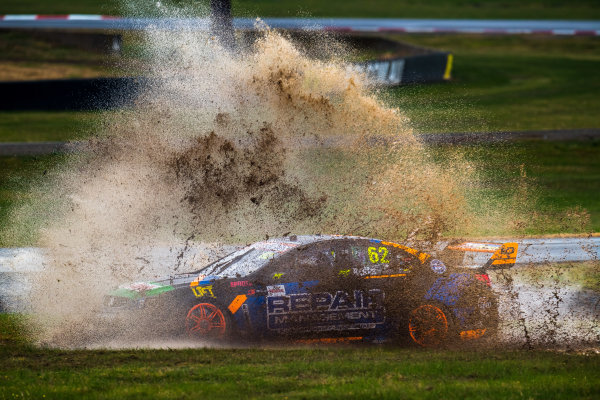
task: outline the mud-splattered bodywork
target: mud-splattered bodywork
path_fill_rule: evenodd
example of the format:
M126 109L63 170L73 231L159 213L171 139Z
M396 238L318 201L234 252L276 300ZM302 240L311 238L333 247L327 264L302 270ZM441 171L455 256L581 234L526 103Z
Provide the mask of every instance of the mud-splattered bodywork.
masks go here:
M359 237L314 235L310 236L295 236L255 243L197 271L172 277L163 281L130 284L114 291L106 299L107 310L134 314L157 326L163 326L165 334L212 340L269 341L281 339L303 342L391 341L414 342L424 346L438 345L457 340L478 339L494 336L498 321L497 300L484 269L466 269L452 262L445 262L429 254L395 243Z

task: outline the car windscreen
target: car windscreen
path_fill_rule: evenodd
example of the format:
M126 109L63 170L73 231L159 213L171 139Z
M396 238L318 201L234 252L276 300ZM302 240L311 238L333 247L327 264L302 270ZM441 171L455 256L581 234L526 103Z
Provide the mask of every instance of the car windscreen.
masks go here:
M272 259L296 246L285 243L277 243L261 242L247 247L233 253L195 272L196 273L208 276L235 277L244 277L260 269Z

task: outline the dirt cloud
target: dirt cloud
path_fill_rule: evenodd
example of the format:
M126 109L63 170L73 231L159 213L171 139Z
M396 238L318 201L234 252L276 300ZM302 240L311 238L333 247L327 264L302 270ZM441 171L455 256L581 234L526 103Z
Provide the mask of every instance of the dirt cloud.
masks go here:
M252 46L232 52L208 33L182 28L178 30L148 29L144 33L143 55L150 81L133 108L110 113L81 155L60 172L51 193L60 205L49 225L41 233L41 245L49 251L46 268L35 280L32 303L38 341L60 346L81 345L81 337L93 337L95 312L101 308L104 293L123 282L153 279L196 267L223 253L213 243L246 243L287 233L338 233L430 242L449 232L464 232L489 220L488 206L483 213L473 214L476 171L458 154L439 162L417 139L403 111L385 106L368 80L344 62L342 53L325 60L310 59L281 34L262 26L261 33ZM166 249L161 262L150 262L148 254L158 248ZM192 254L190 248L201 249Z

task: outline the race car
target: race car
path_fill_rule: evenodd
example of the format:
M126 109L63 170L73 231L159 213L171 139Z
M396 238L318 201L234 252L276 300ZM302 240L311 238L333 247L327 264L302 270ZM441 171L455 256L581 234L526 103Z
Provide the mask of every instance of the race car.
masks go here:
M447 247L436 256L398 243L361 237L324 235L297 236L293 235L252 244L198 270L154 282L140 282L123 286L106 296L105 305L108 310L128 313L165 329L163 334L184 336L201 341L271 341L282 340L300 343L383 342L409 343L425 347L433 347L470 340L475 341L494 338L498 324L498 300L492 289L487 269L514 266L518 247L517 243L458 243ZM493 253L488 262L483 266L467 268L460 263L466 251Z

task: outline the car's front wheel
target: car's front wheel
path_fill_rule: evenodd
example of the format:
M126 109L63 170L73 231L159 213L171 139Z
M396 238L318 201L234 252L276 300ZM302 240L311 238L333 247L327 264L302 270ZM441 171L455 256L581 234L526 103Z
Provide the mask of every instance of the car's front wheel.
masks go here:
M199 303L190 308L187 314L185 322L187 334L190 338L208 340L217 340L226 338L232 328L227 314L214 304L208 303Z

